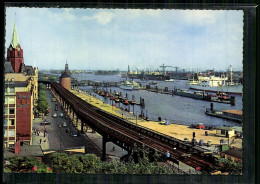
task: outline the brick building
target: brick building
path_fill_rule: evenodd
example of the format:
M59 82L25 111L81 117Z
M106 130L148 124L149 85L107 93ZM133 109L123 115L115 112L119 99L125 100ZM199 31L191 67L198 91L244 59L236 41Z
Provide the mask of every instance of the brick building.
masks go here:
M68 90L72 89L71 88L71 74L68 68L68 65L66 61L65 67L65 71L61 74L60 79L60 85L67 89Z
M16 23L14 23L14 27L12 39L11 43L7 51L7 58L4 64L5 68L5 101L4 108L5 106L4 117L4 147L13 147L17 142L23 145L31 145L32 137L32 121L34 117L33 115L34 109L37 105L38 93L38 69L34 67L24 65L23 50L20 45L18 37Z

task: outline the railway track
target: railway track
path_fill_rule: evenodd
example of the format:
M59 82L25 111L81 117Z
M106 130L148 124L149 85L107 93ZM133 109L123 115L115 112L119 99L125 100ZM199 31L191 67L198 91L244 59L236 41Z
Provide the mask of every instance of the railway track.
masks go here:
M182 156L187 154L187 144L182 141L172 137L158 133L158 136L155 136L156 132L153 131L154 134L146 134L141 132L152 131L141 126L141 130L138 131L131 127L136 126L129 122L125 123L121 118L113 115L108 115L103 111L96 107L88 103L83 100L56 83L52 83L53 89L64 99L72 106L76 113L82 117L88 120L96 129L100 130L107 135L112 138L113 137L122 141L127 145L132 146L135 144L139 146L143 145L151 151L157 150L157 152L163 155L168 151L170 152L172 158L176 160L180 161L186 164L203 172L210 172L214 170L214 161L202 156L198 155ZM177 143L175 146L169 143L168 139L172 139L173 143ZM168 140L165 142L161 140Z

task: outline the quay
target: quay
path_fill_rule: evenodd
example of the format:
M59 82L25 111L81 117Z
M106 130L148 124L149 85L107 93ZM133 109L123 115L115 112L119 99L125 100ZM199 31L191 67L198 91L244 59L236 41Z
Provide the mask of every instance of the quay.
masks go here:
M169 136L174 137L178 139L183 140L185 139L191 141L193 137L193 132L195 132L196 138L198 142L202 139L205 142L211 141L212 142L212 146L210 147L206 147L207 149L211 149L213 153L215 146L219 145L221 140L222 141L227 142L229 138L224 136L220 136L216 134L216 130L207 130L207 135L205 135L205 130L201 129L189 128L189 126L187 125L174 124L172 123L168 125L161 125L160 122L156 121L147 121L138 117L136 120L136 116L132 114L134 113L129 113L118 108L105 103L101 100L96 98L91 95L80 90L70 90L70 92L89 103L103 110L115 115L121 118L123 113L123 118L128 120L137 125L138 126L142 126L158 132L160 132ZM232 142L232 146L238 148L242 148L242 139L235 139L233 143Z
M211 106L210 110L209 108L206 109L205 114L207 114L207 115L216 117L225 119L237 122L242 124L242 120L243 112L239 110L226 110L218 111L214 110L213 105L211 102Z

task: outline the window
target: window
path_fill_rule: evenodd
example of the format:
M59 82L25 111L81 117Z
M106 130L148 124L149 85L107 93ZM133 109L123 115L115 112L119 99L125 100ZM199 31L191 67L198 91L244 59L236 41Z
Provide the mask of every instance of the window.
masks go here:
M7 93L7 88L5 86L5 93Z
M15 109L9 109L9 114L15 114Z
M9 108L5 107L4 112L4 114L8 114L8 109Z
M4 126L7 126L7 120L5 118L4 122Z
M14 137L15 133L14 135L14 130L9 130L9 135L10 137Z
M7 131L5 129L4 133L4 137L7 137Z
M15 119L10 119L10 120L11 123L10 123L13 127L15 124Z
M14 93L14 88L10 87L9 89L10 93Z
M9 97L9 104L15 104L15 98L13 97Z

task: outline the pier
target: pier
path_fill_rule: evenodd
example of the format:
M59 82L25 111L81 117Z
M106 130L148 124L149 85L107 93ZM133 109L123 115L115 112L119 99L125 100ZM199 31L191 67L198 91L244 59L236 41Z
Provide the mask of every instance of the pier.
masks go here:
M226 110L218 111L214 110L213 105L213 103L211 103L211 109L207 108L205 114L207 114L207 115L216 117L225 119L237 122L242 124L242 113L243 115L242 111L236 110Z

